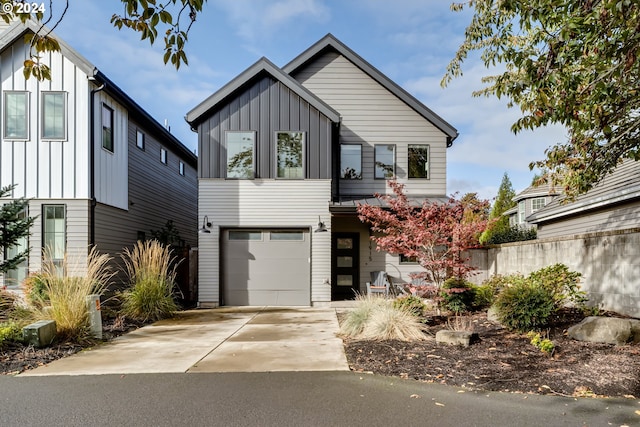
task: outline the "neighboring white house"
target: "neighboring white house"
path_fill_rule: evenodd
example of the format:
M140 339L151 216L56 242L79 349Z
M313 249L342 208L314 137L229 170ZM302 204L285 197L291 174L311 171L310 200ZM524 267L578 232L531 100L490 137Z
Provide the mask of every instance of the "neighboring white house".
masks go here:
M197 157L94 66L58 37L61 51L44 54L42 59L51 69L51 80L38 81L34 78L26 80L23 74L23 64L30 50L24 41L24 35L38 30L38 26L29 22L12 24L0 34L0 57L1 107L0 186L16 185L12 198L30 198L27 216L37 217L29 238L21 243L31 248L29 258L19 269L0 276L0 285L18 286L27 273L40 270L44 248L51 248L55 262L61 263L66 253L81 259L86 256L90 245L96 245L99 250L115 256L125 247L149 236L151 230L159 230L171 219L186 244L195 246L197 226Z
M557 197L560 193L554 187L544 184L542 185L530 186L515 196L513 200L516 204L514 207L504 212L503 215L508 216L510 226L518 226L524 228L536 227L528 220L529 216L543 208Z
M446 151L458 134L453 127L334 37L330 33L281 69L264 57L189 112L186 118L199 137L199 219L203 227L199 239L199 301L202 306L233 305L323 305L335 300L350 299L363 290L373 271L385 270L393 277L409 280L408 273L419 270L419 266L397 256L376 251L367 226L358 220L356 210L357 203L379 203L373 193L388 193L387 179L394 178L405 184L408 195L414 199L446 199Z

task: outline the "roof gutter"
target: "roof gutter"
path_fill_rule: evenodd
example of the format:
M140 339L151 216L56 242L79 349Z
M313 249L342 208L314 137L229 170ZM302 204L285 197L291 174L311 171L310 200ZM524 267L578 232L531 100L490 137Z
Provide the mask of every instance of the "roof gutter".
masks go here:
M95 132L96 128L95 119L95 94L105 89L106 83L102 82L101 86L91 90L90 95L90 161L89 165L90 187L90 239L89 243L91 246L95 245L95 210L97 203L95 195ZM88 80L93 83L98 82L94 76L89 76Z

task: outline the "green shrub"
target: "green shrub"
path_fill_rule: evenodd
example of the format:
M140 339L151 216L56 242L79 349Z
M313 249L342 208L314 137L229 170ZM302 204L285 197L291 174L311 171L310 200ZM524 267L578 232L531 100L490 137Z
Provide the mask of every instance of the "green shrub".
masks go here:
M41 308L49 302L49 297L47 292L46 277L41 273L33 273L26 277L22 284L23 291L27 301L32 307Z
M393 306L399 309L403 309L416 316L421 316L427 308L426 304L423 302L422 298L412 295L404 295L397 298L393 301Z
M529 281L523 281L515 284L502 290L497 296L494 303L500 321L506 328L523 332L543 327L547 324L550 317L558 308L555 302L553 293L547 289Z
M530 343L534 346L542 351L543 353L551 355L555 349L555 345L550 339L541 337L540 333L532 332L528 332L527 337L531 339Z
M498 244L521 241L533 240L537 238L537 232L536 228L524 228L516 225L508 228L496 231L489 236L485 236L483 240L483 244Z
M2 348L6 343L11 342L20 342L22 339L22 330L21 326L17 323L13 321L8 321L0 323L0 348Z
M487 279L482 282L481 286L485 286L489 287L493 289L494 295L496 295L503 289L509 286L522 282L526 280L524 276L520 274L516 273L517 274L502 275L498 274L494 275Z
M474 297L473 301L472 306L474 310L483 310L489 308L493 303L495 299L496 293L495 289L493 287L486 285L475 286Z
M475 296L475 286L471 283L463 279L457 278L449 278L442 284L441 289L440 296L442 300L442 306L446 309L457 314L472 310Z
M561 307L567 303L570 303L580 307L584 306L587 300L586 293L579 290L579 284L581 273L570 271L566 265L562 264L556 264L533 272L529 276L529 280L537 285L546 289L552 294L557 307Z
M172 316L178 309L174 296L175 279L177 263L173 263L173 258L169 248L154 240L143 242L139 240L131 251L127 247L122 256L125 263L130 280L131 288L122 293L122 311L125 316L144 322L158 320ZM173 264L173 268L169 267Z

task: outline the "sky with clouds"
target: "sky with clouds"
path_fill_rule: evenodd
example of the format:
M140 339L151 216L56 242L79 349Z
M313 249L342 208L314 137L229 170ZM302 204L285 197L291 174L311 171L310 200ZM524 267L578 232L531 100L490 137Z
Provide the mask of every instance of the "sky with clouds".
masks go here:
M119 1L73 1L55 32L125 91L162 124L167 119L173 134L192 150L196 149L198 139L183 119L186 113L263 56L282 67L325 35L331 33L455 127L460 135L448 151L447 165L447 190L449 194L475 192L485 199L494 198L504 172L508 174L517 192L529 185L534 173L527 167L531 161L543 158L545 149L566 138L566 132L558 127L513 135L509 127L521 115L518 108L507 108L505 100L472 97L472 92L482 87L481 77L490 73L476 57L469 57L463 68L464 75L443 89L439 83L463 38L465 28L471 18L470 12L455 13L449 10L450 0L209 0L190 33L187 51L189 66L177 70L162 63L162 45L151 47L147 41L139 41L139 35L125 29L118 31L109 22L112 14L123 10ZM52 9L54 16L59 16L62 10ZM64 2L52 2L55 9Z

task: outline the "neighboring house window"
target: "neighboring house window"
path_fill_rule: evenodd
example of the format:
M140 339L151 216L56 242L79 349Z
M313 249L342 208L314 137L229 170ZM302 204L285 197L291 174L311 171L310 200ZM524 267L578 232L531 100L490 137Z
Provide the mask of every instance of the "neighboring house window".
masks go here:
M139 130L137 130L136 135L136 145L139 149L144 150L145 148L145 134Z
M395 174L395 145L374 145L375 167L374 178L381 179L392 178Z
M296 179L304 179L304 154L305 136L304 132L277 132L277 178Z
M408 178L418 178L429 179L429 145L408 145Z
M255 164L254 160L255 142L255 132L241 132L230 131L226 133L227 165L226 178L250 179L255 177Z
M66 139L66 102L67 96L65 92L42 92L42 139L55 140L62 140Z
M185 174L185 166L183 162L181 160L179 163L179 174L182 176L186 175Z
M526 204L525 200L523 200L518 202L518 224L523 224L525 221L526 214L525 212L525 208Z
M341 148L340 157L341 167L340 178L345 179L362 179L362 146L360 145L343 144L339 147Z
M167 164L167 151L163 148L161 148L160 151L160 159L163 164Z
M26 278L28 270L28 257L26 257L16 268L5 273L5 284L11 287L18 287L23 281ZM5 260L13 258L20 253L26 250L29 246L28 236L25 236L18 239L15 246L6 248L4 252L4 258ZM20 220L25 220L27 217L27 211L22 211L17 215Z
M114 151L113 128L113 109L102 103L102 147L107 150L113 153Z
M66 218L65 205L43 205L42 224L43 248L48 256L57 268L61 271L66 249Z
M28 92L4 92L4 138L9 139L27 140L29 137L28 115L29 107L28 109L29 99Z
M546 203L545 198L534 198L536 199L532 199L532 212L534 212L544 207Z

